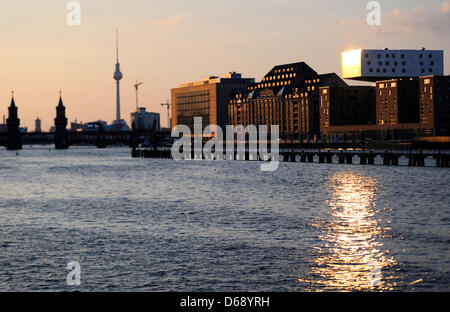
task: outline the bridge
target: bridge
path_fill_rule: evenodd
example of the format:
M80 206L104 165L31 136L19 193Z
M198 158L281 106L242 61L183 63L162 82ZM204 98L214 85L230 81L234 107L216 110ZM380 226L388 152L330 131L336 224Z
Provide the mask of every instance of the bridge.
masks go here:
M100 148L104 148L109 145L125 145L135 149L143 140L148 140L155 148L170 137L170 131L158 131L150 129L136 129L133 124L132 131L106 131L103 129L88 131L67 131L67 119L65 116L65 107L60 96L58 105L56 109L55 128L55 132L25 133L21 133L19 128L20 124L20 120L18 117L18 109L15 103L13 95L8 111L9 115L7 121L7 132L0 132L0 146L4 146L10 150L21 150L23 144L55 144L55 149L66 149L74 145L94 145Z

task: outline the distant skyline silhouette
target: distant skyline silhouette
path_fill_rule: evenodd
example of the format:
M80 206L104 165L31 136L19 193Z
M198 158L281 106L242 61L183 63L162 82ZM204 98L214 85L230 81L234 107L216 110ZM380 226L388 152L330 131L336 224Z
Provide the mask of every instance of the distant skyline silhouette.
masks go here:
M313 1L273 0L220 1L196 0L149 1L141 0L123 1L99 0L93 1L81 0L81 26L67 26L67 1L49 0L36 2L22 1L8 2L2 5L3 15L0 24L1 45L0 54L2 69L0 73L0 115L6 115L13 89L22 125L34 131L34 120L39 116L42 121L42 130L46 132L53 123L61 89L69 121L90 121L101 119L111 122L115 119L115 82L113 78L115 59L115 28L120 28L121 44L121 100L122 118L129 123L130 115L135 109L135 90L133 86L136 80L146 82L140 90L140 103L149 110L161 113L162 126L167 124L166 109L159 104L170 98L170 89L183 82L199 80L211 74L221 74L231 71L239 71L246 77L254 77L257 81L276 64L304 61L321 73L335 72L341 76L340 52L353 48L422 48L444 50L445 74L449 74L450 64L449 57L450 39L447 33L450 28L450 1L436 0L422 1L416 0L380 1L382 11L381 26L370 26L366 24L367 1L342 0L333 2L322 0Z

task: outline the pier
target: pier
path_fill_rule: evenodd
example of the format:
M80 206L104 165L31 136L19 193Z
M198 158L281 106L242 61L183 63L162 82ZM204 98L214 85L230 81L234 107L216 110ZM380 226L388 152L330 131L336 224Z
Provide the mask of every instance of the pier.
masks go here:
M283 150L279 152L280 158L280 162L303 163L322 163L331 164L335 163L340 164L370 165L397 166L402 166L400 159L405 159L403 166L418 167L426 167L426 159L433 160L434 167L443 168L450 168L450 153L439 151L436 152L430 151L425 152L421 151L388 151L372 150L368 151L356 150L329 150L327 151ZM171 149L156 149L134 148L131 153L133 158L172 159ZM191 150L189 156L183 159L188 160L195 159L200 160L205 158L202 152ZM250 157L250 153L246 150L243 159L239 159L237 151L235 150L233 159L239 161L256 161ZM222 155L221 160L226 160L225 154ZM376 159L381 160L381 162L376 162Z

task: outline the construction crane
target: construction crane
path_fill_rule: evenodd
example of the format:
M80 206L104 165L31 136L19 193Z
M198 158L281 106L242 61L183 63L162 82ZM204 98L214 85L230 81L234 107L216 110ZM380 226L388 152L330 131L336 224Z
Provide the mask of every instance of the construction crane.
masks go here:
M136 92L136 112L140 111L139 110L138 99L138 90L139 86L143 84L143 82L138 82L136 79L136 84L134 85Z
M167 108L167 119L169 129L171 125L170 124L170 103L168 99L166 103L161 103L162 108L163 107L166 106Z

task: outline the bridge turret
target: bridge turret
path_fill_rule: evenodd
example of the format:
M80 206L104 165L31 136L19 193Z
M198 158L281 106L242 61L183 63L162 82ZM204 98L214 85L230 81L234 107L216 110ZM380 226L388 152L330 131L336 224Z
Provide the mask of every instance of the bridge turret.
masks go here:
M14 96L14 92L12 92L12 96L11 103L8 109L9 113L7 121L7 126L8 130L7 135L7 141L6 146L8 150L18 150L22 149L22 142L20 130L19 128L20 124L20 120L18 117L18 109L15 103Z
M56 108L55 129L55 148L58 149L67 149L68 147L67 132L66 126L67 128L67 119L65 113L66 108L63 104L62 97L60 91L60 97L58 105Z

